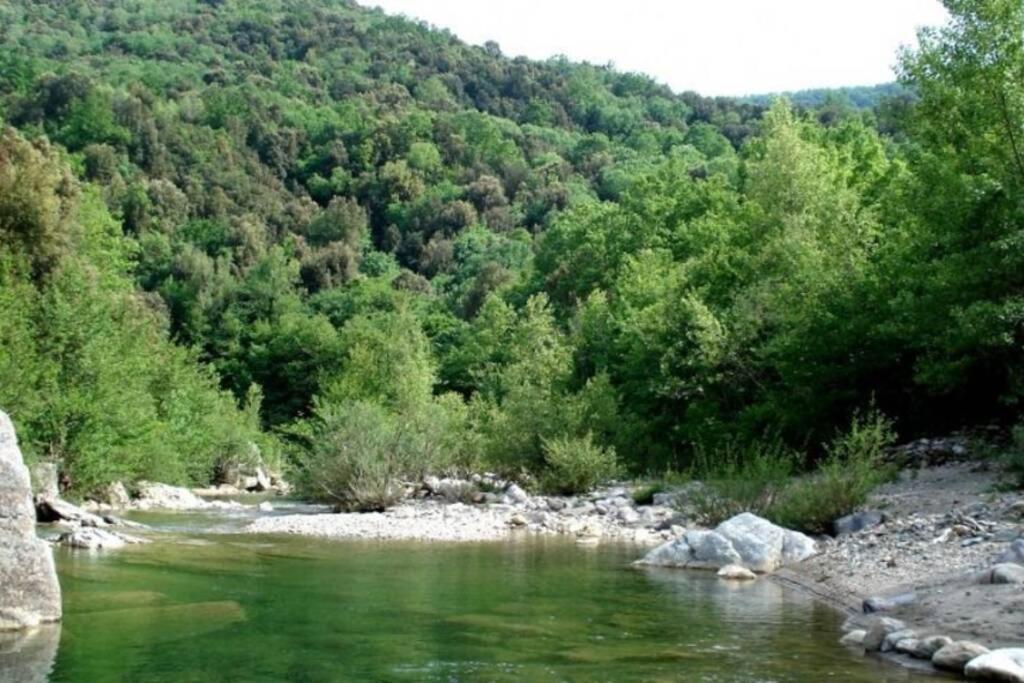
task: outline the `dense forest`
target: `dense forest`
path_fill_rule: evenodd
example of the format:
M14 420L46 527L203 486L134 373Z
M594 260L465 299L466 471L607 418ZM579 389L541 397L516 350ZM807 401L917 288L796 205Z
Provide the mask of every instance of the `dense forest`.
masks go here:
M904 436L987 420L1012 420L1024 395L1022 209L1024 173L1024 8L1015 0L946 0L951 24L922 32L920 48L902 53L895 96L865 109L833 96L795 108L783 98L767 104L676 94L646 77L558 59L541 62L503 57L498 45L470 46L439 30L341 0L166 0L33 2L13 0L0 6L0 403L16 419L29 457L59 461L68 488L85 493L114 479L206 482L233 463L259 457L286 467L311 490L313 479L393 481L433 471L486 467L571 489L587 477L677 469L725 445L776 437L809 455L869 406L889 416Z

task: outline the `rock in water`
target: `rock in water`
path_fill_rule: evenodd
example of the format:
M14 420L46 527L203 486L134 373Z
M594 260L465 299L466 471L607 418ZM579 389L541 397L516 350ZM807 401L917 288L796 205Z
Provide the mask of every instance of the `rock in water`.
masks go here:
M1009 648L995 650L970 660L966 665L964 673L970 679L1011 683L1024 683L1024 648Z
M12 422L4 412L0 411L0 631L21 629L59 620L61 616L61 595L50 547L35 535L36 517L28 471L24 464Z

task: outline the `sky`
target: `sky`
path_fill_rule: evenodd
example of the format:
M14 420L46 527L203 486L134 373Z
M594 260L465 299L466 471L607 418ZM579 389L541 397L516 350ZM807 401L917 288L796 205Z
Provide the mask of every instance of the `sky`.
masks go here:
M619 70L645 73L679 91L694 90L705 95L742 95L848 85L867 85L892 81L898 47L914 43L918 26L942 24L947 14L938 0L633 0L610 2L606 0L359 0L364 4L412 17L449 30L468 43L481 44L491 39L499 43L505 55L544 59L561 53L574 60L600 64L613 63Z

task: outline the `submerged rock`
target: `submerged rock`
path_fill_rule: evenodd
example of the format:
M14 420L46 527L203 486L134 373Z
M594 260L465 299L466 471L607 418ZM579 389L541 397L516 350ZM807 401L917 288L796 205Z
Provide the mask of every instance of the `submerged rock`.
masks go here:
M969 679L1010 683L1024 683L1024 648L1009 648L995 650L972 659L966 664L964 672Z
M59 620L61 616L61 595L50 547L35 535L36 516L32 498L29 473L24 464L13 425L7 415L0 410L0 631L17 630Z
M146 539L103 529L85 527L63 534L59 539L59 543L74 548L88 550L111 549L118 549L130 544L136 544L149 543Z

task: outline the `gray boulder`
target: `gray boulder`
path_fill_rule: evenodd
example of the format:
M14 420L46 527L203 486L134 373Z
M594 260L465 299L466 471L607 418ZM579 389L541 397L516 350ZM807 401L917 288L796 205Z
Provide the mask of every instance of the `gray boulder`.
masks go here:
M969 679L1010 683L1024 683L1024 648L1009 648L995 650L972 659L966 664L964 672Z
M885 519L883 513L875 511L865 511L847 515L838 519L833 522L833 530L836 537L847 535L882 524Z
M959 673L963 672L968 662L989 652L987 648L971 641L955 641L937 650L931 660L933 665L937 668Z
M803 534L776 525L751 513L741 513L719 525L715 531L729 541L742 559L741 564L756 572L767 573L772 572L780 567L801 562L816 553L816 547L814 541Z
M61 596L51 549L46 543L36 537L35 530L36 515L32 499L29 473L24 464L13 425L7 415L0 410L0 631L18 630L61 619Z
M980 584L1024 584L1024 566L1013 563L1000 563L989 569L981 572L975 575L975 581Z

